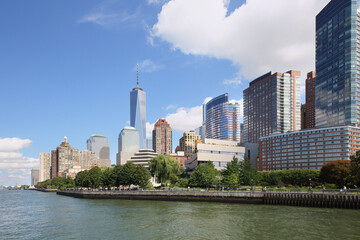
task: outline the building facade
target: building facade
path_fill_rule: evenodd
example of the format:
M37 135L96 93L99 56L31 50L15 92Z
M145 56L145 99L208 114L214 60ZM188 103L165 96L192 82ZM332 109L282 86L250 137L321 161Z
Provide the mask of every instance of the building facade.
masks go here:
M137 78L137 87L133 89L130 93L130 125L136 129L138 131L140 140L140 149L144 149L147 145L146 140L146 94L141 87L140 89L139 87L139 83Z
M100 134L94 134L90 136L90 137L87 141L87 150L94 152L96 157L97 157L100 159L110 159L110 155L109 142L107 138L104 135Z
M195 152L196 142L199 140L201 140L201 136L196 134L195 131L190 131L188 132L184 132L182 138L180 138L179 143L179 147L176 152L179 151L183 151L185 155L186 156L190 156Z
M31 186L33 186L39 183L40 182L39 179L39 169L32 169L31 172Z
M156 153L161 154L170 154L172 151L172 130L170 126L166 120L164 119L160 119L155 123L154 128L152 133L153 145L153 149Z
M267 170L298 169L320 169L322 166L330 161L343 160L348 160L351 155L355 154L357 150L360 150L360 128L349 126L343 126L337 127L306 130L282 134L273 134L273 135L261 138L259 144L259 158L256 166L259 171Z
M227 140L240 142L240 123L241 107L239 103L233 103L229 102L229 97L228 93L226 93L221 95L214 98L208 102L203 105L203 118L206 138L212 139Z
M39 182L42 182L46 180L50 179L51 163L51 153L40 153L39 160L40 160L39 177Z
M137 130L133 127L124 127L120 133L118 139L118 147L117 160L116 164L118 165L122 165L126 163L128 159L130 159L135 153L139 151L140 147L140 138Z
M304 110L305 114L302 120L302 125L301 129L310 129L315 128L315 91L316 77L316 73L312 71L307 74L306 85L306 102L303 107L304 107Z
M141 149L133 155L127 162L130 162L136 165L141 165L147 168L149 168L149 164L150 160L158 155L154 150L150 149Z
M289 71L285 73L275 73L273 74L270 72L250 82L250 86L243 91L244 97L244 143L258 143L259 138L265 136L269 135L275 132L284 133L284 132L300 130L301 126L300 79L301 72L297 71Z
M179 151L175 153L171 153L170 155L175 161L179 162L180 166L184 168L186 167L186 160L190 159L188 155L187 157L183 151Z
M217 170L223 170L228 163L232 161L235 156L239 161L243 161L245 153L245 147L239 145L238 141L219 140L213 139L205 139L205 143L199 142L196 145L196 150L194 155L189 158L186 162L186 169L195 169L197 165L203 163L208 162L212 162Z
M360 68L359 57L359 23L358 4L358 0L332 0L316 17L316 99L315 104L316 110L316 122L315 124L317 128L359 124L360 117L360 94L359 87L360 72L357 70Z

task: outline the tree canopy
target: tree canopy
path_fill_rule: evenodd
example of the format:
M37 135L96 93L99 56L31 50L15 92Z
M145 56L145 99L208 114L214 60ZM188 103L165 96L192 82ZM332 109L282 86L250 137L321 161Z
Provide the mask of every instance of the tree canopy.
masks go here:
M161 154L157 156L150 160L149 165L150 171L152 176L154 176L157 182L161 183L162 185L166 185L171 179L174 175L176 176L180 174L182 171L180 164L171 157L166 155L161 155Z
M195 186L208 188L218 184L220 179L220 174L215 168L212 162L207 162L205 163L200 163L195 169L191 175L190 180L189 178L189 183L191 186Z

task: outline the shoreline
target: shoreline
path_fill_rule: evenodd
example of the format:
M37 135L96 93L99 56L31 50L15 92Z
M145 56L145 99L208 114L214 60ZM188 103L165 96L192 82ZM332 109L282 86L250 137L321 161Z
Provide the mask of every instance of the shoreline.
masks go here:
M305 207L332 208L360 209L360 194L319 193L281 193L245 192L241 192L204 191L145 191L94 191L72 190L58 190L57 194L71 197L89 199L116 199L139 200L172 201L201 202L216 202L227 203L250 204L281 205Z

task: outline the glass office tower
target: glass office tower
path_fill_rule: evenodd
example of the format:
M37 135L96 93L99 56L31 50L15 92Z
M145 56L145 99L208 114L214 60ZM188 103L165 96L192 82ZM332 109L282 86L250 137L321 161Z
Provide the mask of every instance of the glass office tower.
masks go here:
M329 127L343 125L353 125L359 123L359 100L360 95L358 90L359 84L359 59L357 55L359 51L359 45L356 40L359 36L358 0L332 0L316 17L316 98L315 103L316 109L315 120L316 127Z
M137 85L137 87L133 89L130 93L130 123L131 127L133 127L138 131L140 139L140 149L144 149L147 146L146 141L146 93Z
M227 93L214 98L207 103L203 105L204 121L206 138L215 139L226 140L230 140L240 142L240 105L237 103L230 103L228 94Z

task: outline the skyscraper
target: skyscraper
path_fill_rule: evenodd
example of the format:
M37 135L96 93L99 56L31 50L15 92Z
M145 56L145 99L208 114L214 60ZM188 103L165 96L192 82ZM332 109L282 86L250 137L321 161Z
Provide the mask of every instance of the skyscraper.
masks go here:
M170 154L172 151L172 130L168 122L164 119L160 119L155 123L152 135L153 143L153 149L156 153L161 154Z
M100 134L97 133L90 136L90 137L87 141L87 150L94 152L95 152L95 156L96 156L100 159L110 159L109 141L108 140L104 135Z
M214 98L205 104L203 106L203 118L206 138L212 139L227 140L235 141L240 142L240 104L236 103L230 103L228 93L226 93L221 95Z
M116 165L122 165L126 163L135 153L139 151L140 147L139 145L140 141L139 139L139 135L137 131L134 127L124 127L120 133L118 139L118 149Z
M302 129L307 129L314 128L315 126L315 87L316 73L314 72L310 72L307 74L306 85L306 102L302 107L302 111L305 113L302 120Z
M359 124L360 117L360 110L359 106L360 102L359 82L360 76L358 70L360 66L359 62L359 58L357 54L360 50L357 38L359 38L359 16L357 11L358 5L358 0L332 0L316 17L316 99L315 103L316 109L315 124L317 128L344 125L352 125Z
M40 153L40 157L39 158L40 162L39 175L39 182L41 182L50 179L51 161L51 153Z
M292 131L300 130L301 126L301 120L300 85L300 71L289 71L285 73L275 73L273 74L270 72L250 82L250 86L243 91L244 97L244 143L257 143L260 137L267 136L275 132L282 133Z
M140 139L140 148L142 149L146 147L147 146L146 139L146 94L141 87L140 89L139 87L138 74L137 75L137 87L133 89L130 93L130 125L136 129L138 131Z
M191 156L195 151L197 141L201 140L201 136L196 134L196 132L194 131L188 131L190 132L185 132L184 131L183 136L179 141L179 146L178 151L183 151L185 156Z

